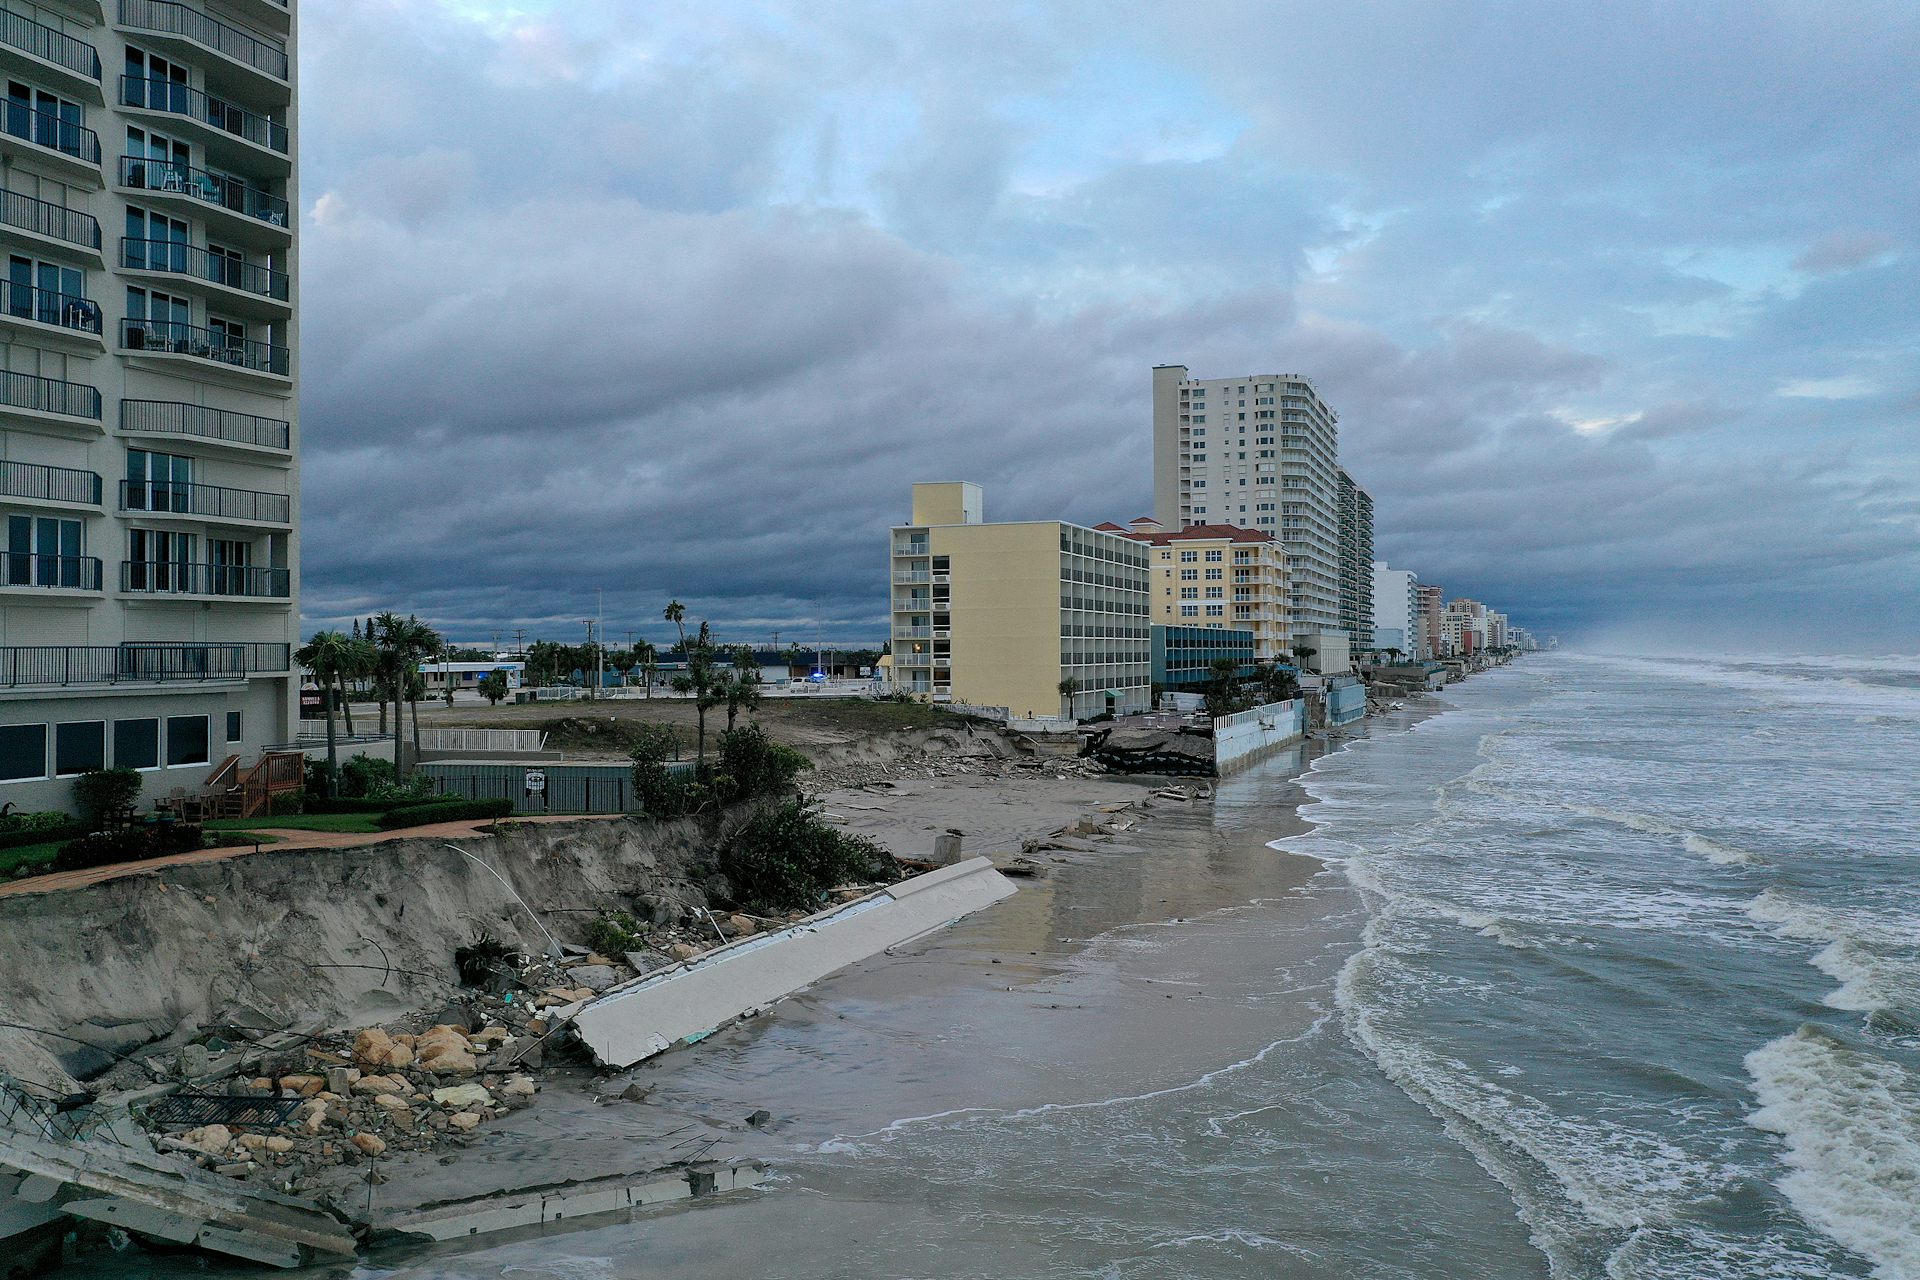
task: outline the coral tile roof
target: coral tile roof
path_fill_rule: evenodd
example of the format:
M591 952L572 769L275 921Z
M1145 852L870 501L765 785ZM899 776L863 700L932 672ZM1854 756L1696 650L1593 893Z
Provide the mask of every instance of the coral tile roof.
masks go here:
M1179 530L1147 533L1135 533L1112 527L1126 536L1155 545L1163 545L1183 541L1214 541L1223 540L1236 543L1271 543L1277 541L1272 533L1223 524L1199 524Z

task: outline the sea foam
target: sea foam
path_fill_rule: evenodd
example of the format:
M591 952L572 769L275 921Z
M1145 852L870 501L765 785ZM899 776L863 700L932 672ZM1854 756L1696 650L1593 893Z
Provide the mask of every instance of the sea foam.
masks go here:
M1750 1053L1744 1061L1760 1106L1749 1118L1755 1127L1781 1135L1786 1145L1785 1162L1793 1171L1777 1183L1806 1221L1875 1264L1877 1276L1898 1280L1920 1277L1920 1213L1915 1212L1914 1187L1920 1184L1920 1083L1894 1063L1847 1046L1810 1025Z

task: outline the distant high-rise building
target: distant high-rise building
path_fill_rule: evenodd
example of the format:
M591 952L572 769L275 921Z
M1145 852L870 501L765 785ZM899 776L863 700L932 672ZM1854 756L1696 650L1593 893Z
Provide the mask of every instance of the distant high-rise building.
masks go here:
M1353 650L1373 648L1373 504L1371 496L1355 482L1343 467L1336 472L1338 550L1338 590L1339 628L1348 632Z
M1445 651L1444 647L1441 621L1444 610L1443 591L1439 585L1416 583L1415 589L1422 648L1420 656L1425 659L1433 659L1442 656Z
M1375 561L1372 565L1372 603L1374 628L1373 647L1377 649L1395 649L1407 658L1416 660L1426 656L1419 612L1417 579L1415 573L1390 568L1385 562Z
M1289 579L1289 629L1294 640L1342 627L1337 418L1307 379L1298 375L1262 374L1226 379L1193 379L1185 366L1171 365L1153 369L1155 519L1168 531L1205 524L1238 526L1278 534L1284 548ZM1359 563L1363 571L1371 557L1371 519L1369 511L1366 558Z
M295 0L6 3L0 51L10 87L0 145L0 228L11 263L0 321L0 494L8 536L0 593L0 799L21 810L70 808L74 776L109 766L137 770L146 798L207 790L249 796L273 768L247 774L265 747L295 738L296 682L289 651L298 638L298 116Z

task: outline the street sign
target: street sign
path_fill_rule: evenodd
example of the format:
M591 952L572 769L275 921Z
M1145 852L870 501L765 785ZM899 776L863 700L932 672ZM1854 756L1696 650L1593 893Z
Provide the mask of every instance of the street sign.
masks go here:
M545 792L547 779L543 770L527 770L525 774L525 789L528 794L540 794Z

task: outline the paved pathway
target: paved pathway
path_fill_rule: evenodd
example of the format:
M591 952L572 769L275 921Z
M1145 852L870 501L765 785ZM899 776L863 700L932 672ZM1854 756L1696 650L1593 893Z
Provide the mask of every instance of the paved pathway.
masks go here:
M268 852L356 847L392 840L426 838L453 839L486 834L482 828L492 824L492 818L432 824L399 830L368 833L327 832L259 826L248 829L278 838L272 844L211 848L145 860L47 874L0 884L0 896L61 891L78 888L121 877L146 873L175 866L203 863ZM609 820L625 815L518 816L509 821L539 823Z

